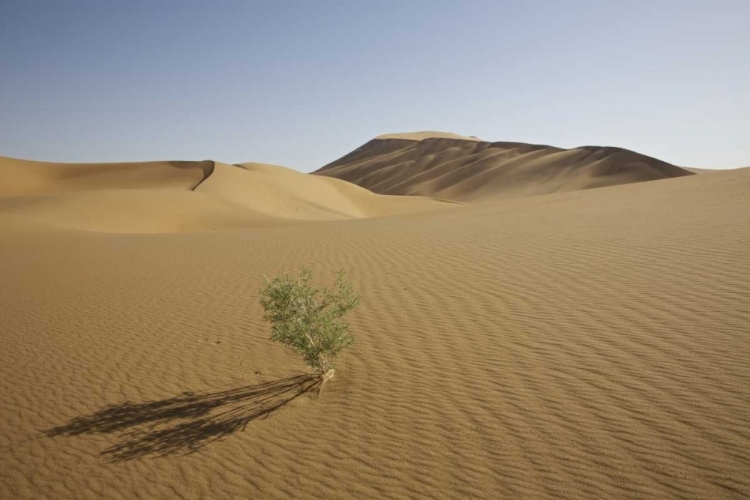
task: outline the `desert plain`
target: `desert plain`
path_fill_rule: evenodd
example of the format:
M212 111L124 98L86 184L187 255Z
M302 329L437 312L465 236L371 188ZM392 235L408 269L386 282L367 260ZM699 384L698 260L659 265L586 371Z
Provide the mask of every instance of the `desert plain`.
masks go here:
M381 136L311 175L257 162L234 165L213 161L158 161L146 163L58 164L0 157L0 499L434 498L729 499L750 496L750 168L695 172L626 150L594 147L564 149L427 132ZM264 277L296 272L309 266L320 284L332 284L337 269L346 269L363 300L349 317L355 345L341 356L336 375L320 394L310 389L309 369L290 351L272 342L257 299Z

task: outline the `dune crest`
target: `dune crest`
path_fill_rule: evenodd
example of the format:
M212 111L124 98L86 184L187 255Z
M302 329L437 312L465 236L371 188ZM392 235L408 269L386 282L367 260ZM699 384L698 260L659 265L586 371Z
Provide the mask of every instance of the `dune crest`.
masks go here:
M508 142L489 142L447 134L426 132L411 134L394 134L379 136L339 159L321 168L312 174L343 179L380 194L428 196L464 202L486 201L601 187L692 175L690 171L626 149L610 147L586 146L567 150L550 146Z
M394 133L378 135L375 139L380 140L393 139L417 141L436 138L462 140L473 141L480 141L482 140L474 136L465 136L449 132L431 131L421 131L417 132Z

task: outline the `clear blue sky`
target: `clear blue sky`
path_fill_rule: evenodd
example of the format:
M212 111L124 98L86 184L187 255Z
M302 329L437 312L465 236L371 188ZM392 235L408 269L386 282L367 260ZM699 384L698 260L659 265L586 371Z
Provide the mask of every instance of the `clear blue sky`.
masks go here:
M101 161L175 159L212 159L229 162L257 161L281 164L303 171L315 170L383 132L442 130L494 140L533 142L558 146L619 145L683 166L724 168L750 165L750 0L596 1L358 1L229 1L1 0L0 9L0 155L52 161Z

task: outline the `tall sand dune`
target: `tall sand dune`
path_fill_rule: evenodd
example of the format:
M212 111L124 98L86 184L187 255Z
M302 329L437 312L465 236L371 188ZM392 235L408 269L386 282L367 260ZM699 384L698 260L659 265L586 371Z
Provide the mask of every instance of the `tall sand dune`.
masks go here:
M423 195L459 201L485 201L601 187L691 175L692 172L644 155L620 148L588 146L568 150L547 146L519 143L482 141L476 138L437 132L418 132L379 136L354 151L314 172L318 175L343 179L378 193L396 195Z
M213 161L191 162L186 161L100 164L59 164L0 158L0 213L9 213L67 227L104 232L169 232L262 226L311 220L326 220L369 217L440 208L448 205L428 199L412 199L376 195L367 190L340 180L308 176L279 166L252 167L232 166Z
M82 231L46 216L0 209L0 499L334 498L739 499L750 495L750 169L475 204L375 218L342 218L367 213L378 198L337 180L311 177L322 194L307 195L296 173L261 165L217 165L204 181L202 168L177 169L166 163L145 174L161 180L130 179L110 193L113 197L150 192L207 200L215 217L276 218L263 227L157 234ZM341 359L336 374L319 397L310 391L303 362L270 340L256 293L266 277L296 270L309 265L320 283L331 283L338 268L348 269L363 301L350 318L356 344ZM93 196L76 200L96 212L107 201L51 168L41 167L13 185L12 197ZM597 152L539 150L539 160L555 155L570 159ZM509 156L535 155L533 147L495 147ZM298 210L329 219L288 224Z

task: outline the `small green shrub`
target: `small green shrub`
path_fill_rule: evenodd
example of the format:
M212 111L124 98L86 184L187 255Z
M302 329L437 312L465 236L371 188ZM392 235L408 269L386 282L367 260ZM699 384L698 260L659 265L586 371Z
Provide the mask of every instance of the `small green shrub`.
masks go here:
M331 378L335 370L335 360L341 351L352 344L354 340L348 333L349 325L344 320L345 315L359 304L360 297L353 290L343 270L339 271L334 290L330 291L326 288L317 288L311 285L312 273L309 269L303 268L298 277L291 277L285 274L271 280L266 277L266 283L260 292L260 302L265 312L263 319L271 323L271 339L290 347L304 358L305 362L323 382Z

